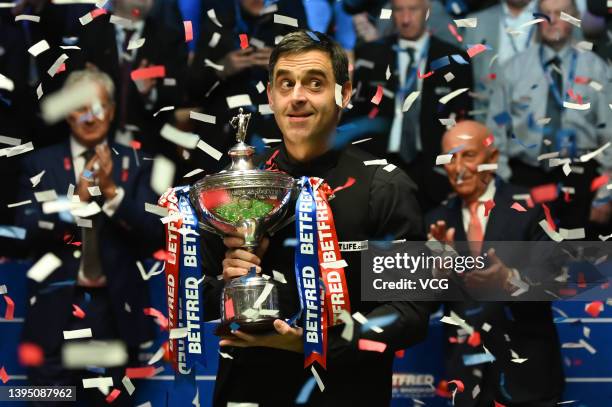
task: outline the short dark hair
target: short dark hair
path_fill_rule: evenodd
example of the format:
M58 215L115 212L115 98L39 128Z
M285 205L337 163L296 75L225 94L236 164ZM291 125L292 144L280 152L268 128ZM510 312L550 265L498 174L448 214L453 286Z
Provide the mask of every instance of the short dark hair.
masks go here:
M273 50L271 54L268 67L269 71L269 82L273 83L273 76L274 68L279 58L284 55L302 53L310 51L321 51L327 53L330 57L336 82L341 85L349 81L348 66L348 58L345 52L340 45L328 36L320 32L316 32L303 30L298 30L285 35Z

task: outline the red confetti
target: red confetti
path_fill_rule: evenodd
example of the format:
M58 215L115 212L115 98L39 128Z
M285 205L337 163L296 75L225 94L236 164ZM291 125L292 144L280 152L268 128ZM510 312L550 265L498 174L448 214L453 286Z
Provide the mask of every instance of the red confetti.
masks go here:
M584 289L587 285L586 284L586 280L583 272L579 272L577 278L578 284L578 288Z
M7 383L9 380L10 379L3 365L0 369L0 381L1 379L3 383Z
M63 64L60 65L56 72L56 74L60 73L66 70L66 66L64 62Z
M460 35L459 34L455 26L451 23L449 23L448 26L448 28L452 35L456 38L458 42L463 42L463 37Z
M140 17L141 13L140 9L138 8L133 8L131 12L132 16L136 18Z
M85 313L78 305L74 304L72 304L73 308L73 313L72 311L73 316L78 317L76 318L84 319L85 317Z
M70 171L72 166L71 161L72 160L68 157L65 157L64 160L64 168L66 171Z
M131 80L140 80L156 78L161 78L165 77L165 66L161 65L154 65L156 66L151 66L144 68L137 69L131 72Z
M500 403L496 401L494 401L494 407L506 407L505 405Z
M107 10L103 8L97 8L93 10L92 10L90 14L91 14L92 18L95 18L101 15L107 14Z
M142 145L141 146L141 142L136 140L133 140L129 142L130 147L131 147L136 150L140 150Z
M240 43L240 47L241 49L245 49L249 47L249 43L248 36L247 34L239 34Z
M448 338L449 343L455 344L457 343L461 343L461 342L458 337L456 337L452 336Z
M121 181L123 182L127 182L128 178L129 178L129 174L128 170L124 169L121 173Z
M379 111L378 107L375 106L368 114L368 118L370 119L374 119L377 115Z
M598 189L607 184L609 180L609 176L606 174L604 174L593 179L591 183L590 190L594 191Z
M342 190L350 187L355 184L356 180L356 179L352 177L348 177L348 178L344 185L339 186L332 190L331 193L332 195Z
M542 204L543 209L545 214L546 219L550 230L555 231L557 230L556 225L552 217L551 211L550 210L546 204Z
M404 358L405 354L405 350L399 350L395 352L395 357L400 359L403 358Z
M488 76L489 79L491 80L495 80L496 78L496 74L494 73L490 73Z
M185 34L185 42L189 42L193 40L193 33L192 22L190 21L183 21Z
M159 249L159 250L154 253L153 252L153 256L156 260L163 261L164 261L168 259L168 252L162 249Z
M417 75L419 79L425 79L433 75L434 73L434 71L427 72L427 73L422 75L420 72L421 71L417 69Z
M527 211L520 203L516 202L514 202L511 207L513 209L519 212L525 212Z
M464 383L460 380L450 380L452 381L448 381L448 385L453 384L456 386L458 392L461 393L465 390L465 388Z
M380 101L381 102L383 94L383 89L381 85L377 85L377 89L375 95L372 97L371 102L372 103L376 105L379 105Z
M441 380L438 385L436 389L436 395L446 398L451 398L452 394L449 392L448 387L448 382L444 380Z
M486 46L482 44L475 44L474 46L470 47L467 51L469 57L472 58L480 53L485 52L483 51L487 50Z
M494 143L494 136L493 134L489 134L485 140L484 139L483 144L486 146L484 147L488 147Z
M478 331L474 331L469 337L467 342L469 346L475 347L479 346L481 343L481 337L479 332Z
M545 184L547 185L542 185L535 187L530 190L530 194L536 204L537 203L548 202L556 200L558 196L558 190L556 184Z
M229 320L234 318L235 315L233 301L231 297L227 297L229 298L224 302L225 318Z
M145 366L147 367L127 368L126 369L125 376L126 376L131 379L140 379L144 378L151 377L155 374L155 367L153 366Z
M121 394L121 390L117 389L113 389L111 393L105 399L108 404L110 404Z
M490 211L496 206L495 202L491 199L484 203L485 213L484 211L484 216L487 217L489 216Z
M358 344L358 346L360 350L369 351L379 352L381 353L385 351L387 347L387 344L381 342L365 339L359 339Z
M563 198L565 202L569 203L571 200L570 196L570 192L566 190L562 192L564 192L564 198Z
M15 305L13 300L7 295L3 295L7 305L4 318L7 320L13 320L14 318L14 313Z
M590 78L582 76L576 76L575 78L575 82L576 84L587 85L590 83Z
M160 326L162 330L167 330L168 328L168 319L159 311L154 308L150 307L149 308L145 308L143 309L143 313L148 316L153 316L156 320L157 322Z
M604 309L604 305L602 301L593 301L585 306L585 312L586 312L594 318L598 317L599 315L603 310Z
M41 366L44 362L44 353L41 347L36 344L24 342L18 346L18 357L19 363L23 366Z

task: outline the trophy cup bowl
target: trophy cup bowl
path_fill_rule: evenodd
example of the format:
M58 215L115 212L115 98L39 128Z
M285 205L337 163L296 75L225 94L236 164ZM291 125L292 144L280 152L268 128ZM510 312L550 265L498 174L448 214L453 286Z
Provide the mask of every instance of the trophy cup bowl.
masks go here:
M243 143L250 114L243 114L240 108L240 113L232 121L232 126L236 121L238 126L237 143L228 153L232 160L231 168L216 174L208 175L195 183L190 189L190 199L198 214L200 228L224 236L238 236L244 239L243 248L253 252L258 245L265 232L271 230L284 219L291 196L296 187L296 182L290 175L280 172L256 169L252 161L255 148ZM273 330L273 321L279 317L278 295L273 280L267 280L253 272L234 279L226 283L223 291L221 309L221 323L217 329L216 335L228 335L236 323L242 331L253 333Z

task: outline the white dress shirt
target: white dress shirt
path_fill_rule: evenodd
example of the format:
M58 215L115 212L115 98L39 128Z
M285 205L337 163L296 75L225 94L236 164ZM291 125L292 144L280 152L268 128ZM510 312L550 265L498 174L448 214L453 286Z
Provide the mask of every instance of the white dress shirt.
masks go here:
M399 152L401 143L403 116L402 108L404 100L401 98L399 88L395 98L395 112L390 134L388 152L395 153ZM403 49L410 48L414 49L414 58L411 66L415 66L423 74L426 67L427 55L421 58L421 54L429 39L429 33L425 32L420 38L414 41L399 39L398 46ZM405 52L399 52L397 60L399 76L399 87L403 86L407 80L406 76L408 71L409 55ZM421 91L423 79L416 77L415 91ZM416 143L417 151L422 151L420 137L416 137ZM411 109L415 108L417 103L420 103L420 97L414 103ZM418 134L418 123L414 123L417 127L417 136Z

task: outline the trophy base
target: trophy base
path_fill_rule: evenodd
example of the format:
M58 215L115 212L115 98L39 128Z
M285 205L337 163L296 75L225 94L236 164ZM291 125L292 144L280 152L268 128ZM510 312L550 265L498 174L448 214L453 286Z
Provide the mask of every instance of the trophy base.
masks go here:
M251 334L266 334L275 331L273 323L277 318L268 318L260 320L248 322L239 320L225 321L218 325L214 333L217 336L231 336L231 330L232 330L230 326L232 323L236 323L240 325L239 331Z

